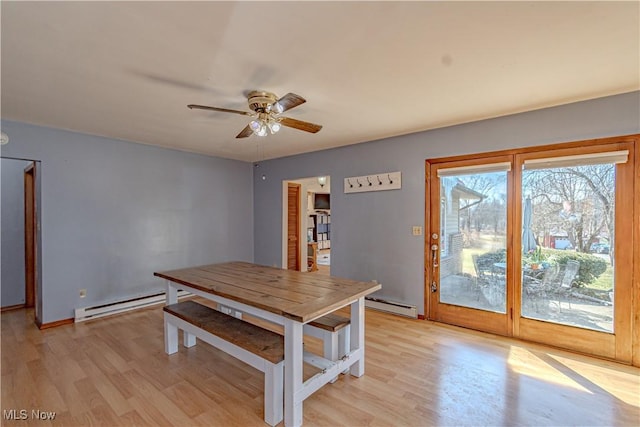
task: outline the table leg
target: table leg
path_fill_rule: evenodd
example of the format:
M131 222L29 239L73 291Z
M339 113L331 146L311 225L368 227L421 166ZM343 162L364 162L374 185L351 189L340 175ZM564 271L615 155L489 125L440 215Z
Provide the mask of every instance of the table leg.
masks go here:
M299 322L294 321L290 319L285 319L284 324L285 358L284 381L284 408L285 410L284 419L286 427L297 427L302 425L303 411L303 401L300 396L302 391L303 383L303 325Z
M364 375L364 357L365 353L364 342L364 298L360 298L350 305L351 310L350 339L350 347L352 351L357 349L361 349L360 357L358 361L351 366L350 370L350 374L357 377Z
M167 280L166 283L166 305L174 304L178 302L177 295L177 288L173 285L171 281Z

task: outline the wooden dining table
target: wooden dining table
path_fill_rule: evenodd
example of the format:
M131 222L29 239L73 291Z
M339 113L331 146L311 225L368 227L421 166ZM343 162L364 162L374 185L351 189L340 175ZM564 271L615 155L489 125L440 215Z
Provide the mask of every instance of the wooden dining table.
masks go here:
M303 400L347 369L352 376L361 377L364 373L365 354L364 317L364 297L380 289L382 285L372 282L365 282L258 265L245 262L227 262L155 273L157 277L166 279L166 304L177 303L177 292L181 289L218 303L224 306L283 326L285 347L284 408L284 426L301 426L303 417ZM303 325L345 306L350 306L350 347L346 355L337 361L330 361L317 356L309 357L303 349ZM321 368L320 372L305 381L303 377L303 362L311 363Z

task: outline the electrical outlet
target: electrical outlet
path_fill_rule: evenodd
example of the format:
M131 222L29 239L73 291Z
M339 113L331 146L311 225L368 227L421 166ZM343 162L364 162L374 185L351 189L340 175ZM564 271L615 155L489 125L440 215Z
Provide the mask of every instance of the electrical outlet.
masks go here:
M81 289L80 288L79 293L80 298L85 298L87 294L87 290L85 289Z
M412 232L413 236L418 236L422 235L422 227L420 226L413 226L412 228Z

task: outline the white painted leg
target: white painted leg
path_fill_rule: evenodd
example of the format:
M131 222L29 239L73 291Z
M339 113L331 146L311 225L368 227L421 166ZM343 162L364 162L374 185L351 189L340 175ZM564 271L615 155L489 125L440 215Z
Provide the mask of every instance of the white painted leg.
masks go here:
M272 426L276 425L283 419L283 415L284 369L284 361L277 364L272 364L269 362L265 362L266 368L264 372L265 376L264 401L264 418L266 423Z
M166 283L166 305L174 304L178 302L177 295L177 288L173 285L171 281L167 280Z
M285 356L284 383L284 407L285 413L284 418L286 427L298 427L302 425L303 403L302 399L300 398L303 385L303 379L302 375L303 367L303 325L291 319L285 318L284 325Z
M327 331L323 331L323 358L333 361L337 361L339 357L338 334L333 332ZM334 383L338 379L338 375L329 382Z
M167 317L167 313L164 313L164 318L165 350L166 354L172 354L178 352L178 327L168 322Z
M183 343L184 347L190 348L196 345L196 336L187 332L183 330Z
M361 349L360 357L358 361L351 366L350 370L350 374L357 377L364 375L364 356L365 352L364 343L364 298L360 298L350 305L351 310L350 335L350 346L351 350Z
M350 325L348 325L342 329L338 332L339 336L338 337L338 358L341 358L346 355L350 348ZM342 374L346 374L350 371L347 368Z

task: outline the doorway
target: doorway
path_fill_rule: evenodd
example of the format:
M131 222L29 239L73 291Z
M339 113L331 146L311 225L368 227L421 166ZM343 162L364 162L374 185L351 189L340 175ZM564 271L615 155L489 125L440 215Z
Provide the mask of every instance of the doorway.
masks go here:
M287 185L287 224L286 228L287 238L287 269L301 271L301 249L300 245L301 227L301 185L296 183L289 182Z
M282 268L291 268L295 263L296 257L299 256L299 262L294 269L328 275L330 274L331 234L330 176L320 176L283 181L283 241Z
M27 308L34 308L35 319L36 323L40 324L41 303L39 296L40 287L39 216L39 162L30 160L7 158L2 158L2 265L2 279L3 283L2 292L3 311L12 309Z
M426 311L430 319L507 336L511 336L626 362L631 362L633 321L632 310L634 250L633 235L634 211L634 140L611 138L608 143L545 147L516 151L502 155L476 156L472 159L454 158L427 161L427 223L430 227L425 254L427 304Z
M36 180L35 161L24 169L24 229L25 233L24 237L25 255L25 308L33 308L35 305L36 292L35 291L37 276L37 239L36 233L37 222L36 211L36 191L35 184Z

